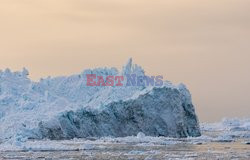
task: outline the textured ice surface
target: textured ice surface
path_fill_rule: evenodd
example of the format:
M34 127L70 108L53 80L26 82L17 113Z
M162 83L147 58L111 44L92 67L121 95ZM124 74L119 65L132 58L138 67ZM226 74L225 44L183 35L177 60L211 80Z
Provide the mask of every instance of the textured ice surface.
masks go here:
M164 86L158 87L145 87L141 86L137 87L94 87L86 86L86 74L93 74L106 76L111 75L131 74L144 75L144 71L140 66L132 64L131 58L120 72L115 68L106 68L88 69L79 74L66 77L59 77L42 79L38 82L33 82L27 77L29 73L25 68L22 72L11 72L8 68L4 71L0 71L0 141L7 141L10 139L20 143L28 138L38 138L65 139L77 137L128 136L136 135L141 132L148 136L166 136L175 137L200 136L199 124L192 103L190 93L183 84L177 86L173 85L169 82L165 81Z
M221 122L213 123L203 123L201 124L201 128L202 132L212 132L219 133L213 140L213 141L224 142L229 142L234 141L237 139L250 139L250 120L249 118L241 119L237 118L233 118L229 119L230 118L224 118Z
M246 126L249 121L247 119L243 120L235 119L227 119L220 123L212 124L202 124L202 128L203 135L199 137L178 138L162 137L156 137L148 136L141 132L139 132L136 136L120 137L83 138L79 139L75 138L70 140L50 140L46 139L40 140L36 140L18 141L14 142L10 141L0 144L0 159L69 159L143 159L220 159L250 159L250 144L249 146L250 138L233 137L233 141L228 141L226 134L223 139L223 134L226 132L234 133L236 131L231 131L229 126ZM247 126L244 130L249 133Z
M192 104L183 101L181 92L176 89L164 87L162 88L155 88L148 92L139 96L138 98L130 100L114 102L103 106L102 109L80 109L74 112L66 112L57 117L57 121L54 120L46 122L39 123L39 128L42 134L43 138L58 139L79 137L77 138L90 137L96 137L109 136L120 137L136 135L138 132L142 132L147 135L154 136L184 137L191 136L200 136L200 133L196 116L194 113ZM51 126L51 124L56 122L57 123Z
M222 135L223 130L218 131L214 130L210 130L208 131L203 131L203 135L199 137L178 138L160 137L155 137L147 136L141 132L136 135L138 136L120 137L115 138L110 137L73 139L69 140L28 140L24 142L19 142L17 146L10 143L0 144L0 159L67 159L143 159L219 159L250 159L250 150L249 139L244 138L242 139L234 138L234 141L218 141L218 135ZM204 136L209 135L211 136Z

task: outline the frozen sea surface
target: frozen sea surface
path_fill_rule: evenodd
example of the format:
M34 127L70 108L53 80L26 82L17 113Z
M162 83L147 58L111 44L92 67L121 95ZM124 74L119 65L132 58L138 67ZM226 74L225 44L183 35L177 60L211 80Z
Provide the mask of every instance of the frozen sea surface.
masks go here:
M198 137L180 138L154 137L145 136L143 133L138 133L138 136L133 136L118 138L107 137L101 138L78 139L53 141L51 140L30 140L23 142L5 142L0 145L0 159L61 159L112 159L144 159L148 160L163 159L171 159L175 160L186 159L246 159L246 160L250 159L250 130L248 126L249 119L225 119L221 122L212 124L202 124L202 136Z

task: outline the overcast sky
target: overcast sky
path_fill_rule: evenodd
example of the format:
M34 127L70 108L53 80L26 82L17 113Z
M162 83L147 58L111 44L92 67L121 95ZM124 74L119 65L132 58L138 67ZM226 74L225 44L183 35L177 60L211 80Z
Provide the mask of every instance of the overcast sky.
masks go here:
M165 79L178 83L182 82L187 85L191 92L200 121L217 121L224 117L250 117L250 6L250 0L187 0L122 0L38 0L0 0L0 69L10 68L15 71L26 67L30 72L30 79L37 80L41 77L75 74L85 69L104 66L112 66L120 68L126 62L129 57L133 57L134 61L145 69L147 74L154 75L163 75Z

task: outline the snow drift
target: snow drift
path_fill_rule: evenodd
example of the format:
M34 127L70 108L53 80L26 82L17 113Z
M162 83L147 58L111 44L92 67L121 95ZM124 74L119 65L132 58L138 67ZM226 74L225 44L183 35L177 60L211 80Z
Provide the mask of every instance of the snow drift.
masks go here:
M11 72L8 68L4 72L0 70L0 141L4 141L9 139L22 140L29 138L41 139L42 138L59 139L82 138L80 137L125 136L135 135L141 131L148 136L162 136L177 137L200 136L200 131L197 117L191 100L191 96L189 92L183 84L175 86L166 80L163 86L159 87L132 86L128 87L124 86L120 87L94 87L86 86L86 74L94 74L106 76L111 75L132 74L145 75L144 71L140 66L132 64L131 58L128 63L123 68L121 72L114 68L104 68L90 69L86 70L80 74L66 77L61 77L41 79L39 82L33 82L27 77L29 72L25 69L21 72Z

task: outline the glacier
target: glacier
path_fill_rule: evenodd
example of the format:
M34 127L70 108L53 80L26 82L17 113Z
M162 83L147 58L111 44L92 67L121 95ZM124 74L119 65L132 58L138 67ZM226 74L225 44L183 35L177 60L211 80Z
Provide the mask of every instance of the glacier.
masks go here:
M184 84L174 85L168 81L164 81L164 85L159 87L153 86L108 86L104 87L94 86L86 86L86 74L93 74L105 76L110 75L115 75L134 74L143 76L146 75L142 67L132 63L132 59L130 59L121 70L114 68L104 68L88 69L79 74L52 78L50 77L42 79L38 82L34 82L28 78L29 72L25 68L20 72L11 72L8 68L4 71L0 71L0 143L10 140L20 141L24 141L28 139L65 139L95 137L120 137L133 136L142 133L148 136L161 136L178 138L183 137L196 137L201 135L200 131L199 122L192 102L190 93Z

